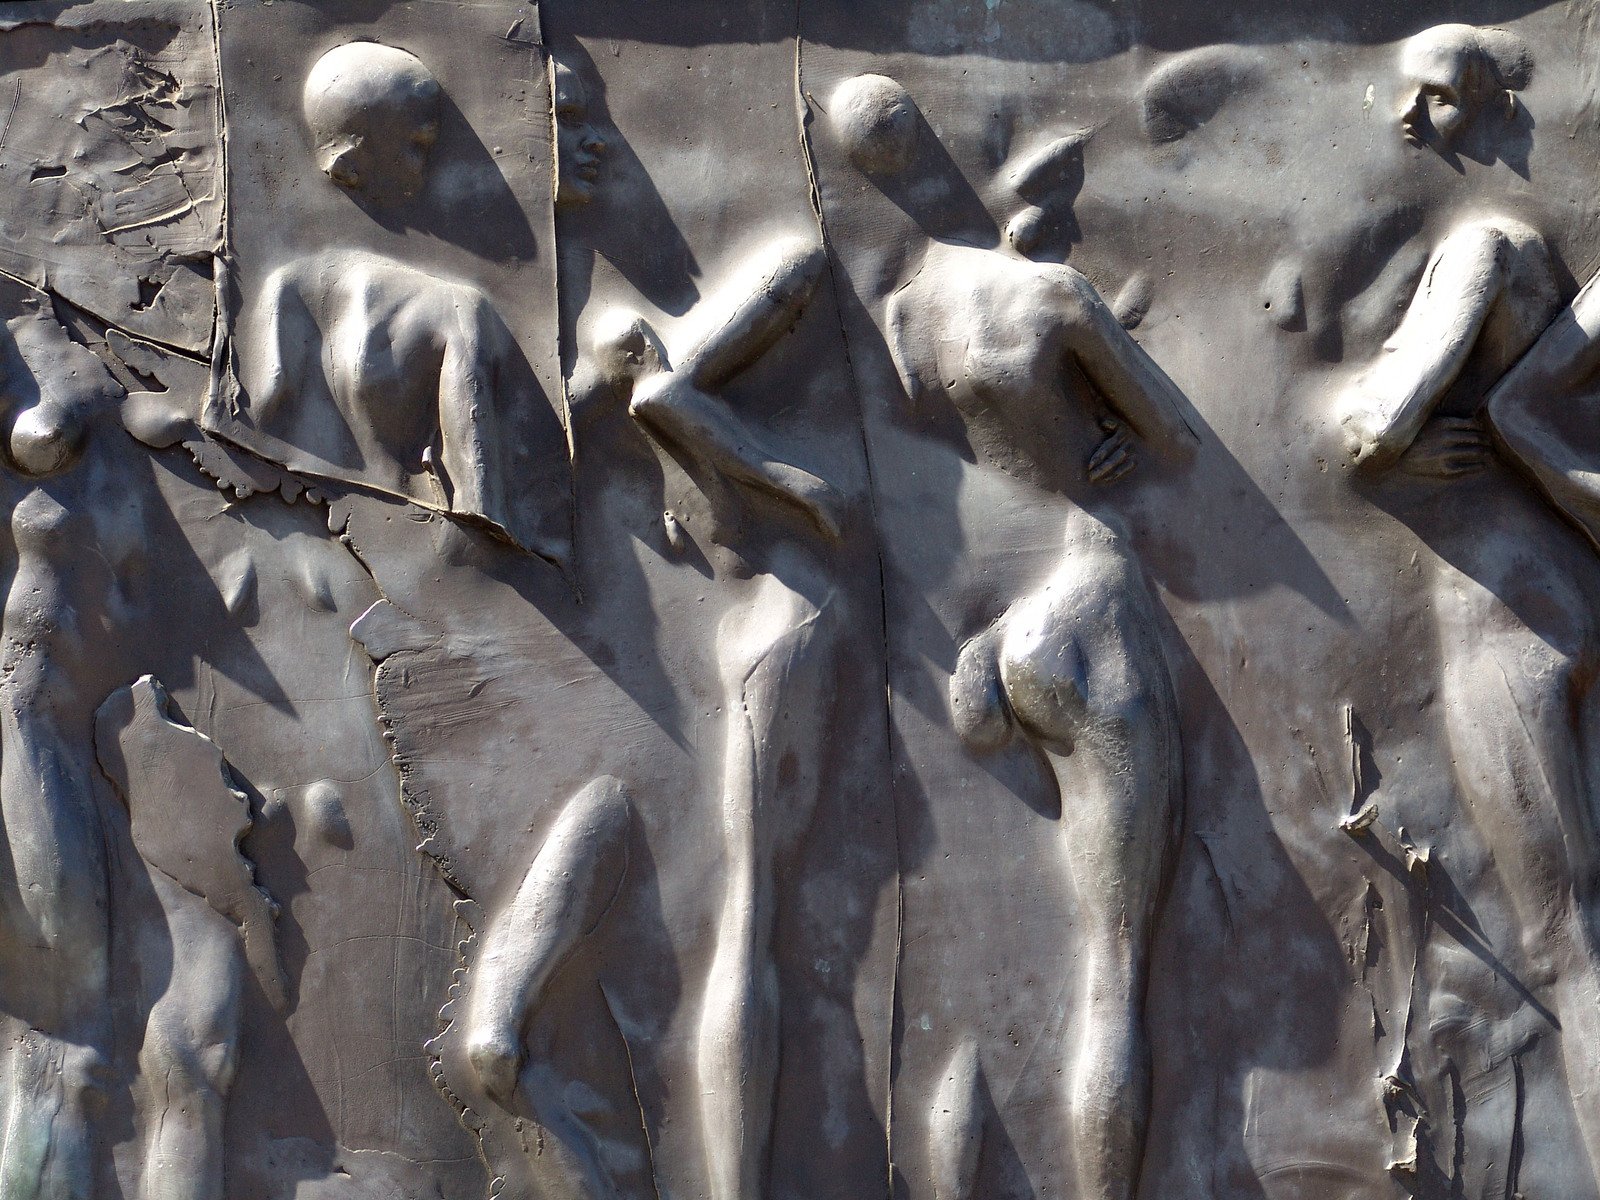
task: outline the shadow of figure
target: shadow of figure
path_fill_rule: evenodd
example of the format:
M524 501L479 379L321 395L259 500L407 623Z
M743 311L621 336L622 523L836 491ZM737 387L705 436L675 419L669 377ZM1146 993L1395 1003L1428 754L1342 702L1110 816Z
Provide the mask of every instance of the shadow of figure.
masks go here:
M558 180L556 222L563 377L571 375L578 351L571 334L591 297L596 255L604 259L646 300L664 313L680 317L698 301L700 267L643 162L614 123L605 104L605 84L588 51L573 37L562 37L552 42L551 53L557 73L558 103L559 174L575 175L572 147L590 138L601 177L575 192L568 181Z
M319 128L310 96L318 81L315 68L307 83L308 109L323 168L369 218L393 233L418 232L460 247L490 262L533 261L541 252L524 207L507 182L495 158L447 90L434 84L426 117L415 121L419 128L374 131L366 136L390 134L385 152L397 162L420 152L421 161L415 178L397 179L390 164L362 163L359 173L330 168L320 146L328 141L327 132ZM336 48L330 56L356 47L396 55L406 53L371 42L355 42Z

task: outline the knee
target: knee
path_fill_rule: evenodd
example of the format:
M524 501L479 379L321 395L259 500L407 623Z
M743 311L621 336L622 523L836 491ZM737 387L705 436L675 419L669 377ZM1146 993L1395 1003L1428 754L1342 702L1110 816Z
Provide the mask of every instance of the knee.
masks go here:
M60 1084L66 1107L76 1112L94 1111L105 1105L114 1073L110 1060L105 1053L93 1045L79 1044L65 1044L62 1049L60 1061Z
M466 1055L479 1086L488 1097L503 1107L508 1106L517 1089L522 1063L522 1053L519 1041L508 1029L487 1023L479 1023L470 1030L467 1038Z
M228 1091L237 1068L238 1057L235 1039L223 1035L203 1039L193 1036L181 1020L153 1015L147 1025L145 1039L139 1055L141 1073L149 1080L158 1081L169 1091L177 1091L188 1096L221 1096Z

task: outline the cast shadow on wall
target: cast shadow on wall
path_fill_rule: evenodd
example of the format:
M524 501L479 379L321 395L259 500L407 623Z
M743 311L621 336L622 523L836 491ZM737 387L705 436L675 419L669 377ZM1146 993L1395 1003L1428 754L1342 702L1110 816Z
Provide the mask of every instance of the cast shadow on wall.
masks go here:
M701 268L644 164L613 121L606 103L605 84L586 48L573 36L555 40L550 50L558 72L558 88L570 94L558 97L558 136L593 143L604 183L564 197L558 192L556 219L562 329L571 330L590 301L596 256L604 259L642 296L668 315L681 316L701 297L696 284ZM563 374L571 373L576 349L570 338L563 338ZM570 160L570 148L563 146L564 156Z
M1263 45L1308 39L1351 44L1379 44L1400 39L1425 26L1453 22L1487 25L1506 24L1546 6L1545 0L1428 0L1412 6L1374 5L1358 0L1340 0L1311 12L1239 11L1208 5L1175 7L1166 0L1071 0L1008 0L1003 4L973 6L928 4L922 0L890 0L865 6L846 0L801 0L800 15L811 38L831 47L892 56L908 50L934 56L980 53L993 59L1026 62L1086 62L1120 53L1136 45L1171 53L1217 43ZM775 0L745 0L737 6L706 0L655 12L612 0L608 3L564 6L558 16L563 30L583 37L629 39L673 45L703 44L708 35L731 41L758 41L793 30L796 5Z

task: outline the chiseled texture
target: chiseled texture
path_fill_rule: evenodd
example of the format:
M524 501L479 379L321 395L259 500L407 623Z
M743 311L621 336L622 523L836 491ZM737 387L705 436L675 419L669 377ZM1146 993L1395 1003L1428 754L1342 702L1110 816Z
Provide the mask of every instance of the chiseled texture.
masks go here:
M1600 5L1594 0L1207 0L14 0L0 20L0 1200L1400 1200L1600 1200Z

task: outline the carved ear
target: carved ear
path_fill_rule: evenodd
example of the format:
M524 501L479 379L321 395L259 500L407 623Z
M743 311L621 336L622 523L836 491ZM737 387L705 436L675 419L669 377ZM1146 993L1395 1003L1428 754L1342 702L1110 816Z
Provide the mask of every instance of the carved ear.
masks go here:
M359 135L347 135L322 142L317 149L317 160L319 168L338 185L347 189L358 189L362 183L356 160L362 139Z

